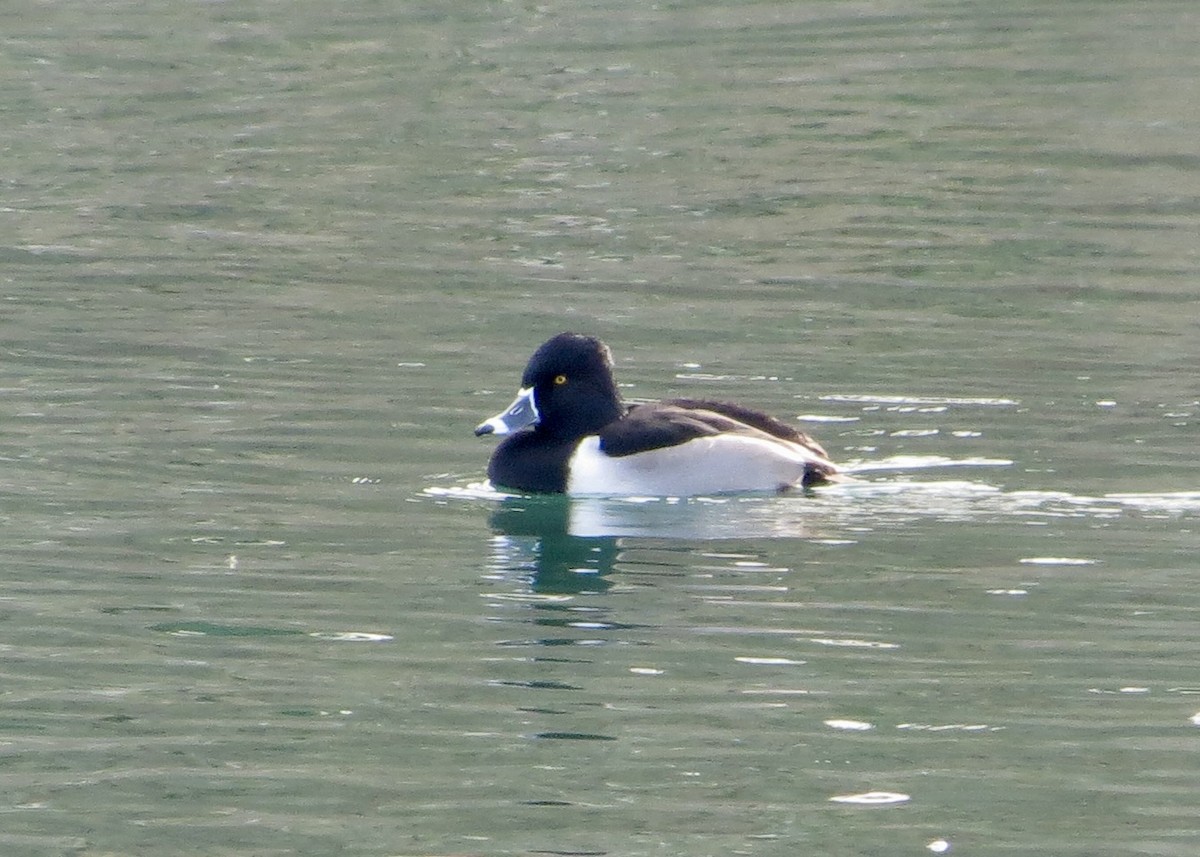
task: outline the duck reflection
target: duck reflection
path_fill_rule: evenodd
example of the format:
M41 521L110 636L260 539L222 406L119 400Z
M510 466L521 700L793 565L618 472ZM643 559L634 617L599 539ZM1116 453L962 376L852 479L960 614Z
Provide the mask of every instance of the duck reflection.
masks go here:
M562 495L506 498L492 514L490 523L494 532L492 564L493 571L506 575L516 572L527 576L529 585L536 594L567 595L604 591L612 585L606 577L612 570L619 554L618 538L612 535L577 535L570 529L573 501Z
M691 543L701 541L813 537L814 508L805 497L782 499L758 496L699 499L641 498L571 498L561 495L506 496L489 520L495 535L493 542L492 571L506 577L516 573L527 576L527 583L535 593L566 595L604 591L613 584L607 579L627 546L647 540Z

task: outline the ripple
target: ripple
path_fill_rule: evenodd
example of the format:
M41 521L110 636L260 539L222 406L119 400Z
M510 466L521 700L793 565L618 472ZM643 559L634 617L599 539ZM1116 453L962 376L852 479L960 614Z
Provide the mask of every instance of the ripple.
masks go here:
M421 495L428 497L474 500L500 500L508 497L519 496L495 489L488 481L470 483L464 486L429 486L420 491Z
M586 741L616 741L617 737L594 733L570 732L543 732L534 734L533 737L538 739L559 740Z
M793 695L798 696L807 695L822 694L825 692L815 692L807 689L793 688L752 688L739 691L745 695Z
M394 635L371 632L347 631L319 631L309 633L310 637L326 641L343 642L390 642L394 640Z
M896 470L915 470L950 467L1006 467L1015 464L1011 459L979 457L953 458L940 455L897 455L874 461L856 463L845 468L849 472L855 473Z
M803 422L826 423L849 423L861 421L861 417L855 416L837 416L831 415L801 414L796 417L796 419Z
M1005 398L977 397L950 397L928 396L849 394L831 394L818 397L822 401L877 404L948 405L973 405L977 406L1002 407L1017 405L1018 401Z
M848 719L830 719L823 721L825 725L831 728L848 731L868 731L874 729L874 725L868 722Z
M301 635L301 631L293 629L258 626L233 626L201 621L193 622L165 623L150 626L150 630L157 631L180 637L217 637L230 638L247 637L256 638L261 637L294 636Z
M1093 559L1065 557L1030 557L1020 559L1019 564L1036 565L1048 565L1079 566L1094 565L1097 561Z
M831 802L862 805L893 805L907 802L912 799L908 794L882 791L873 791L858 794L838 795L828 798Z
M700 372L691 372L687 373L676 373L675 378L681 380L692 380L722 382L773 381L779 381L778 376L754 375L720 374Z
M968 732L988 732L1001 731L1004 727L992 726L988 724L967 724L957 723L936 725L932 724L906 723L897 724L896 729L910 731L939 732L955 731Z
M573 600L573 596L565 594L522 592L491 592L487 593L480 593L480 597L491 600L540 603L561 603Z
M1169 492L1165 493L1120 493L1104 495L1104 499L1114 501L1123 505L1142 510L1189 511L1200 511L1200 492Z
M1200 492L1126 493L1092 496L1053 490L1004 490L981 480L866 478L880 471L921 471L945 468L988 468L1012 466L1011 460L985 457L905 456L847 463L844 470L856 477L853 481L821 488L813 494L757 495L682 498L541 498L500 493L485 482L424 488L418 495L438 503L461 502L513 503L505 524L565 520L566 533L579 537L655 537L711 539L752 537L763 538L845 539L842 528L861 519L876 527L898 516L950 520L1082 518L1110 520L1129 515L1193 517L1200 512ZM1026 565L1098 565L1099 560L1083 557L1031 556L1019 560ZM536 562L536 551L522 553L525 561Z
M834 647L859 648L884 649L899 649L899 644L885 642L864 640L847 638L846 639L824 638L810 638L810 642L822 645Z

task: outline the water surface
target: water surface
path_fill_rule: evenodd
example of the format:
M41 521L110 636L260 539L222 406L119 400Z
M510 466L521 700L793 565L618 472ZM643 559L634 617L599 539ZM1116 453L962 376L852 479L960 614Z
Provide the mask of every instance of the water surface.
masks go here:
M653 6L610 0L587 5L219 3L13 5L4 34L3 428L0 737L4 854L598 854L631 855L914 854L1193 855L1196 850L1197 654L1197 225L1196 15L1189 3L678 3ZM491 446L470 429L509 401L532 347L564 328L607 339L627 397L726 396L763 408L816 434L860 482L808 496L579 501L501 496L480 485Z

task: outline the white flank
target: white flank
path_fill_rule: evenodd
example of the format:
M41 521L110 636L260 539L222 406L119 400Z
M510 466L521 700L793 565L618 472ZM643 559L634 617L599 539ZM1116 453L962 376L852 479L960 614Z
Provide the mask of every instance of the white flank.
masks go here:
M744 492L776 491L798 483L803 477L807 463L825 460L799 444L739 434L721 434L695 439L678 445L614 458L602 452L598 435L585 437L570 460L567 492L573 495L616 496L692 496Z

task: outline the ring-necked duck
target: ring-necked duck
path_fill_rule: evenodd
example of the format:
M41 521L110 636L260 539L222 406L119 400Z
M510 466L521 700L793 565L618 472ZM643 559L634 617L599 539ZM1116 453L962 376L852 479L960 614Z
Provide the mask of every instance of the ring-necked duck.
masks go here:
M519 394L507 410L476 427L475 435L510 435L494 450L487 472L493 485L522 491L609 496L690 496L739 492L780 491L838 481L838 470L815 440L767 414L731 403L693 399L676 399L630 406L623 403L612 374L613 361L608 347L596 338L565 332L547 341L533 354L523 374Z

